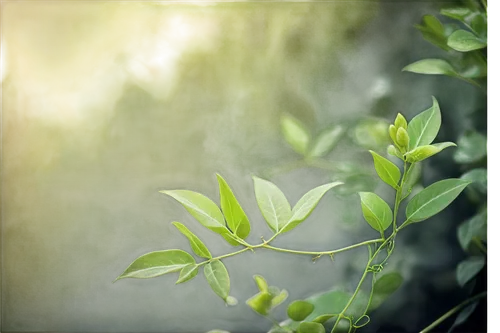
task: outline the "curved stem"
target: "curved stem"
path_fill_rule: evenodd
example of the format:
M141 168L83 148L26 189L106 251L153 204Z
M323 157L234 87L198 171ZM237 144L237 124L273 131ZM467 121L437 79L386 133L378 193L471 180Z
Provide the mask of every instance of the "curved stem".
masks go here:
M473 302L486 296L487 292L485 291L472 297L464 301L447 312L431 324L419 332L422 333L427 333L437 326L445 320L454 314L459 311L467 305Z
M383 239L376 239L362 242L342 248L336 250L326 251L303 251L286 249L272 246L265 244L263 244L256 247L260 247L281 252L291 253L295 254L312 255L320 256L321 255L331 255L349 250L366 245L383 242Z

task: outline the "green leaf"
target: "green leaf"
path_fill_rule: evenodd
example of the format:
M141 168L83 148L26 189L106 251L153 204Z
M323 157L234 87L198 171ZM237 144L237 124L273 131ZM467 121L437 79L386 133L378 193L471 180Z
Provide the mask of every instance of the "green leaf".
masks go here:
M480 257L471 257L461 262L457 267L457 280L458 284L462 287L473 278L481 271L485 264L485 260L482 256Z
M460 21L464 23L468 23L468 18L472 16L473 12L468 8L464 7L458 7L454 8L445 8L441 9L440 14Z
M486 42L487 34L487 19L485 14L483 13L477 13L471 20L470 26L473 31L481 38Z
M242 240L238 238L234 235L229 232L221 235L230 245L235 246L242 245ZM244 243L243 245L245 245Z
M429 186L414 196L407 205L406 214L408 220L414 222L422 221L438 213L447 207L463 190L463 189L471 182L459 179L448 179L439 181Z
M323 324L332 318L336 317L338 315L336 314L323 314L325 315L321 315L313 319L312 321L315 322Z
M372 191L375 190L377 184L376 180L373 176L362 174L354 174L352 175L348 175L343 179L344 183L343 185L335 188L331 191L336 195L340 197L345 197L362 192Z
M484 210L461 224L458 229L458 236L459 242L462 248L466 251L470 252L470 248L473 241L475 238L479 241L487 241L487 212L488 211Z
M315 322L301 322L298 329L298 333L325 333L325 329L323 325L319 323Z
M273 296L268 292L261 291L246 301L247 305L253 309L255 311L260 314L264 316L268 315L271 309Z
M471 304L460 311L460 312L457 316L453 324L448 331L448 333L451 333L454 329L456 327L464 323L470 316L475 310L478 304L479 304L479 300Z
M452 142L444 142L442 143L438 143L430 145L426 145L418 147L406 153L405 155L407 162L413 163L422 161L440 152L447 147L456 146L456 144Z
M291 207L282 191L274 184L266 180L257 177L253 177L256 198L258 206L264 218L269 226L274 232L278 232L284 226L288 223L292 214Z
M365 219L371 227L380 232L382 232L390 226L392 222L392 211L388 204L384 200L374 193L368 192L360 192L359 196L360 194L363 215Z
M287 291L288 290L282 289L279 294L278 294L274 296L273 294L273 298L271 302L271 309L272 309L283 303L288 297L289 295Z
M187 190L171 190L167 191L160 191L160 192L168 195L180 202L190 214L204 226L209 229L219 234L229 233L229 230L226 228L224 218L218 206L211 200L205 196L199 193Z
M301 321L303 320L312 313L314 309L314 305L306 301L300 300L296 300L289 305L287 311L288 317L295 321Z
M382 303L400 287L403 281L403 277L397 272L390 272L380 277L375 283L373 288L373 292L372 301L370 305L369 311L372 311L379 307Z
M351 134L352 137L356 144L364 148L368 149L377 150L384 149L390 142L390 138L387 129L389 125L387 121L380 119L364 119L359 121L354 129Z
M198 273L198 266L195 264L189 264L181 269L180 274L179 272L179 277L176 283L177 284L183 283L188 281L195 277Z
M401 177L401 172L397 166L387 159L379 155L375 152L370 150L370 152L373 158L376 171L380 178L386 183L394 188L394 189L398 189L398 184Z
M432 107L414 117L410 122L408 126L408 133L410 137L410 151L418 147L431 144L436 137L440 128L441 124L441 115L439 106L437 100L432 96L433 102Z
M267 282L262 276L258 275L254 275L253 277L259 290L263 292L268 292L268 286Z
M468 31L464 30L457 30L451 34L448 38L447 45L455 50L462 52L467 52L485 48L487 45L486 41L481 39L472 33Z
M225 301L228 298L230 289L230 280L228 272L224 264L219 260L215 260L206 264L204 268L204 274L208 283L214 292Z
M203 242L186 227L181 223L177 222L172 222L173 225L183 234L187 237L194 252L196 254L201 257L209 259L213 257L212 256L210 252Z
M402 197L403 199L407 197L411 192L413 188L417 183L420 178L422 168L420 163L413 163L408 170L408 171L405 182L403 186L402 193Z
M315 188L309 191L301 197L294 207L293 206L292 215L289 220L286 224L279 232L285 232L290 231L306 219L311 213L317 205L319 201L327 191L334 187L343 184L340 182L333 182Z
M472 170L471 170L461 176L461 179L467 180L472 182L471 186L469 187L474 187L477 191L481 193L486 194L487 190L487 170L484 168L477 168Z
M445 51L450 50L446 43L446 38L444 26L442 24L437 18L431 15L425 15L422 19L422 24L414 26L419 30L420 30L424 39L437 46L445 50Z
M406 71L420 74L441 75L445 75L453 77L459 76L456 70L452 66L452 65L445 60L439 59L423 59L410 64L404 67L401 71Z
M343 135L344 131L343 127L339 125L335 125L323 131L319 134L312 147L308 155L312 157L320 157L325 155L330 152Z
M478 161L487 156L487 141L486 136L477 132L472 131L466 133L459 138L457 143L458 147L456 151L454 156L454 160L458 163L463 164L472 163Z
M288 114L283 114L281 118L281 127L283 136L288 143L296 152L302 155L305 155L310 141L310 135L307 129L304 124L294 117Z
M221 207L227 223L232 232L239 238L244 239L249 235L250 231L250 223L245 213L233 193L226 181L218 173L217 176L220 191Z
M195 264L194 258L187 252L180 250L165 250L161 251L157 251L148 253L137 258L115 281L124 278L151 278L173 272L179 271L190 264Z

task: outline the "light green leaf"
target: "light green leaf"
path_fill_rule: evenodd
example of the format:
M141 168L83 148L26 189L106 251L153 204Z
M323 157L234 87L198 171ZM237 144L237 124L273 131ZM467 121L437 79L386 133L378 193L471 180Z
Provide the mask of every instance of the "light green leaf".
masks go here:
M372 301L370 305L369 311L373 311L377 308L390 296L400 287L403 281L403 277L397 272L392 272L385 274L376 280L373 291Z
M466 133L459 138L457 143L458 147L456 151L454 156L454 160L458 163L464 164L476 162L484 158L487 154L487 141L486 136L477 132L472 131Z
M259 290L263 292L268 292L268 286L267 282L262 276L258 275L254 275L253 277Z
M404 67L401 71L406 71L421 74L441 75L445 75L453 77L459 76L456 70L452 66L452 65L445 60L439 59L423 59L410 64Z
M213 257L212 256L210 252L203 242L195 235L185 226L182 223L178 222L172 222L173 225L183 234L187 237L194 252L196 254L201 257L209 259Z
M310 135L307 129L304 124L294 117L288 114L283 114L281 118L281 127L283 136L285 139L296 152L302 155L305 155L310 141Z
M261 291L246 301L246 304L258 313L264 316L268 315L271 309L273 296L268 292L262 291Z
M287 290L283 289L284 290L281 290L279 294L278 294L274 296L273 294L273 298L271 302L271 309L275 308L276 307L282 303L287 299L289 294L288 294Z
M380 232L382 232L390 226L392 222L392 211L388 204L384 200L374 193L368 192L360 192L359 196L360 194L363 215L365 219L371 227Z
M341 186L336 187L331 190L336 195L340 197L345 197L365 191L374 191L377 185L376 179L372 175L359 174L347 175L343 178L344 184ZM338 179L338 177L335 178Z
M397 166L387 159L381 156L375 152L370 150L370 152L373 158L376 171L380 178L386 183L391 186L395 189L398 189L398 184L401 177L401 172Z
M473 16L473 12L468 8L464 7L456 7L454 8L445 8L441 9L440 13L445 16L458 20L464 23L467 23L469 17Z
M194 258L187 252L180 250L164 250L162 251L157 251L148 253L137 258L115 281L124 278L151 278L166 274L168 273L180 271L184 267L195 263Z
M198 266L195 264L189 264L181 269L180 274L179 272L179 277L176 283L177 284L183 283L188 281L195 277L198 273Z
M243 241L234 235L229 232L228 233L222 234L222 236L230 245L235 246L242 245ZM245 245L244 243L243 245Z
M297 300L295 301L294 301L288 306L287 311L288 317L295 321L301 321L308 317L313 311L314 309L314 305L306 301L301 300Z
M205 196L199 193L187 190L171 190L167 191L160 191L160 192L168 195L175 199L183 205L189 213L205 227L219 234L229 233L229 230L226 228L224 218L218 206L211 200Z
M277 232L288 223L292 214L291 207L282 191L274 184L266 180L257 177L253 177L256 198L258 206L264 218L269 226L273 231Z
M457 280L458 284L462 287L479 273L485 265L485 261L484 257L475 256L477 257L471 257L461 262L457 267Z
M467 52L484 48L488 45L486 42L470 32L465 30L455 30L448 38L447 45L452 48L458 51L463 52Z
M390 137L387 128L389 127L389 123L387 121L380 119L363 119L359 121L354 129L350 134L357 145L367 149L378 150L385 148L390 142Z
M245 239L249 235L250 231L250 223L246 215L233 193L226 181L218 173L217 175L220 192L221 205L222 211L226 219L228 226L235 235L241 239Z
M410 137L410 151L417 147L431 144L436 137L440 128L441 124L441 115L439 106L437 100L432 96L433 102L432 107L414 117L410 122L408 126L408 133Z
M458 236L459 242L464 251L470 252L473 241L475 239L482 242L487 240L487 212L488 211L484 210L461 224L458 229Z
M408 220L414 222L422 221L438 213L447 207L463 190L470 182L465 180L457 179L447 179L445 180L439 181L429 186L414 196L407 205L406 214Z
M325 155L330 152L342 136L344 132L343 127L339 125L335 125L323 131L319 134L312 147L308 155L312 157L320 157Z
M225 301L228 298L230 289L230 280L229 275L225 266L220 260L214 260L205 265L204 270L204 274L208 283L214 292Z
M301 322L298 329L298 333L325 333L325 329L323 325L319 323L315 322Z
M307 218L311 213L317 205L320 200L327 191L334 187L343 184L340 182L333 182L315 188L309 191L301 197L294 207L293 206L292 215L289 220L286 224L279 232L286 232L293 229Z
M430 145L426 145L418 147L410 151L405 154L406 161L412 163L419 162L428 158L440 152L447 147L456 146L456 144L452 142L444 142L442 143L438 143Z

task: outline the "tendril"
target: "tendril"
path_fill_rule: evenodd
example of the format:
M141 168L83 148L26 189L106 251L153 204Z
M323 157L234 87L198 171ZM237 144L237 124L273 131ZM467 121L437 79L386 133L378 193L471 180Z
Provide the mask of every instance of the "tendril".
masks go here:
M370 318L367 314L364 314L364 315L357 319L355 323L354 322L353 327L357 329L365 326L369 323L371 319ZM358 324L362 319L365 319L365 322Z

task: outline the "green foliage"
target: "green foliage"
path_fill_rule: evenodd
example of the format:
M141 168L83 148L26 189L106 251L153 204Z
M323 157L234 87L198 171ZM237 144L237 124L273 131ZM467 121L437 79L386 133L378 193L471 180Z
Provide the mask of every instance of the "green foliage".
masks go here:
M258 206L264 218L271 229L277 234L289 221L292 215L292 211L289 203L282 191L277 186L271 182L257 177L253 177L254 181L255 194Z
M173 225L183 234L187 237L194 252L196 254L201 257L209 259L213 257L212 256L210 252L203 242L186 227L181 223L179 222L172 222Z
M301 322L298 329L298 333L325 333L325 329L324 326L318 323L314 322Z
M208 283L214 292L225 301L226 301L229 295L230 287L230 280L228 272L224 264L219 260L214 260L205 265L204 270L204 274Z
M229 228L235 235L241 239L246 239L250 232L250 224L248 219L246 215L233 193L231 189L227 183L221 175L217 174L217 179L219 184L221 207L223 213Z
M369 311L375 310L377 308L403 284L403 278L400 273L396 272L391 272L385 274L376 281L373 287L373 293L371 302L369 306Z
M287 309L287 313L289 318L295 321L302 321L306 318L312 313L314 309L314 305L306 301L300 300L296 300L289 305Z
M485 260L483 256L479 256L477 257L471 257L461 262L457 267L457 280L458 284L462 287L479 273L485 264Z
M360 192L361 204L363 215L365 219L371 227L378 231L382 233L384 231L389 227L392 221L392 212L390 207L384 200L374 193L366 192Z
M339 125L335 125L329 128L328 128L320 133L314 142L308 155L311 157L321 157L325 155L333 149L333 148L340 139L344 133L343 127Z
M458 163L463 164L476 162L486 157L487 151L487 141L484 135L474 131L470 131L461 136L458 140L458 148L454 155L454 160Z
M304 124L294 117L288 114L283 114L281 120L281 128L283 136L289 144L296 152L300 154L305 155L311 140L309 132Z
M448 46L458 51L463 52L467 52L485 48L487 44L485 40L483 40L471 32L464 30L455 30L449 37L447 42Z
M398 167L393 163L387 159L381 156L375 152L370 150L370 152L373 158L376 171L380 178L386 183L395 189L397 189L401 177L401 173Z

